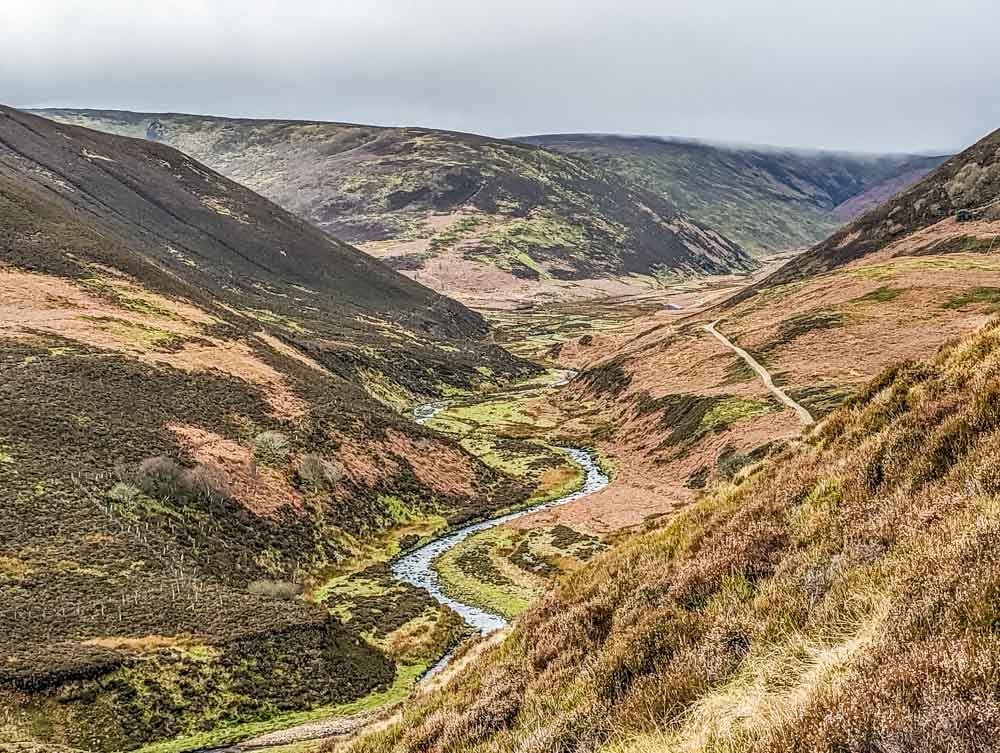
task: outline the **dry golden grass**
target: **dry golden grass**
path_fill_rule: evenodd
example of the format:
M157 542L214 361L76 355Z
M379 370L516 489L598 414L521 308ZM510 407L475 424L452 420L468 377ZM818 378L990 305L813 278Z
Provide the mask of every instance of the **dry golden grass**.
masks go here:
M532 753L607 750L623 753L674 751L988 751L1000 734L1000 458L1000 326L991 325L961 342L949 344L928 362L907 363L888 369L808 435L706 495L667 525L599 556L523 616L509 638L440 691L413 700L399 723L355 744L354 753L479 751Z

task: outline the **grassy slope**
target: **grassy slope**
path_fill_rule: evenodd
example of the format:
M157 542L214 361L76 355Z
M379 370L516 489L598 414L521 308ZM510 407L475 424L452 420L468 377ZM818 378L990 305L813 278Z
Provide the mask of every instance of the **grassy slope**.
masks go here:
M528 136L525 141L561 151L586 156L626 176L677 205L685 213L721 231L752 252L761 253L808 246L826 237L847 219L871 204L864 196L870 188L885 200L887 190L902 190L942 162L944 158L923 158L910 155L875 156L718 146L687 141L600 135ZM853 199L852 203L840 210L839 206Z
M410 708L403 722L360 743L354 751L592 750L839 751L883 749L977 750L1000 732L996 599L1000 582L995 556L1000 485L995 470L1000 444L1000 328L994 325L941 351L933 360L889 368L809 435L715 490L664 527L600 556L523 617L506 643L448 688Z
M233 120L199 116L96 111L49 110L47 116L133 137L156 136L335 234L353 242L390 240L413 251L393 257L399 269L418 270L431 258L450 252L496 266L520 278L569 280L635 274L723 272L746 269L753 265L734 243L681 217L668 201L640 189L590 162L521 144L471 135L411 128L381 128L325 123ZM444 225L429 223L432 214L453 215Z
M392 683L396 664L431 662L457 627L420 592L404 589L381 601L379 613L346 625L304 600L272 598L379 548L406 508L408 524L444 525L481 514L526 492L449 441L417 426L380 400L408 401L493 380L503 382L535 370L477 339L487 331L478 315L427 290L168 147L102 134L4 109L0 111L0 313L0 483L6 512L0 524L0 640L2 648L0 739L36 739L98 749L128 749L153 740L268 719L278 714L349 702ZM406 626L416 620L432 641L406 635Z
M825 419L799 440L797 423L780 422L784 414L764 413L742 442L786 437L767 453L747 453L717 481L691 505L652 530L596 557L520 618L508 640L445 690L413 704L400 724L361 741L354 751L673 751L764 751L977 750L1000 733L996 600L1000 582L995 556L1000 485L995 469L1000 448L1000 325L985 323L1000 297L1000 269L994 260L966 253L898 257L872 240L867 257L830 272L767 287L726 307L722 329L764 359L785 385ZM744 414L754 380L716 348L699 326L720 311L678 323L657 314L595 345L618 353L575 381L578 397L602 399L616 420L597 445L619 453L620 478L631 478L639 467L651 485L696 453L728 446L730 427L710 429L708 417ZM995 196L989 159L996 149L988 139L925 180L914 192L966 191L975 202ZM945 224L943 238L964 250L971 234L990 239L1000 228L987 217L974 226ZM880 244L904 241L920 252L925 224L899 210L901 227Z

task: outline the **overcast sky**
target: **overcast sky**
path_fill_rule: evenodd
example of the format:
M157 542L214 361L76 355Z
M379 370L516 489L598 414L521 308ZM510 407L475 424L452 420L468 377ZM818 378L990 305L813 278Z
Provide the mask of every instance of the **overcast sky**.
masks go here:
M0 101L20 107L61 106L316 119L379 124L432 126L501 136L580 131L670 135L732 141L868 150L947 150L965 146L1000 126L1000 3L993 0L677 0L79 0L0 0Z

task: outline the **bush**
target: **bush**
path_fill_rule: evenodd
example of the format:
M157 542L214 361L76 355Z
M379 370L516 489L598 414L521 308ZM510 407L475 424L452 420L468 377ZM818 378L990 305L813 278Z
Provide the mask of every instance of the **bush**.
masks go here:
M222 470L215 466L200 464L185 472L182 478L185 486L189 493L198 498L212 502L220 502L230 497L231 493L227 478Z
M283 433L271 430L262 432L256 436L253 442L253 451L256 459L266 464L277 465L282 463L287 459L289 452L289 440Z
M131 483L123 482L118 482L108 491L106 495L108 499L127 507L134 507L142 493L141 489Z
M139 487L135 490L156 498L184 502L198 499L213 502L217 502L228 498L231 494L227 479L222 471L217 467L201 463L190 470L185 468L172 459L162 456L155 456L141 462L136 474L136 484L118 483L111 491L123 487L119 493L126 493L124 487Z
M303 456L299 461L297 467L297 473L301 483L316 490L332 488L338 483L343 474L343 470L337 463L330 461L315 453L310 453Z
M141 491L150 496L161 498L177 498L184 487L182 481L185 469L172 459L164 456L155 456L143 460L140 464L137 471L137 484Z
M248 586L248 591L252 594L258 595L273 599L287 601L293 600L301 594L303 590L302 586L298 584L285 581L263 580L252 581Z

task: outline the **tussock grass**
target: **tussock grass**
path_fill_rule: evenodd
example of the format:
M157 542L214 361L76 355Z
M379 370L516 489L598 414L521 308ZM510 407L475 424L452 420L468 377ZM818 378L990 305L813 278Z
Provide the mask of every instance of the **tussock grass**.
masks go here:
M400 724L354 745L355 753L483 751L610 751L628 753L675 751L980 751L1000 736L1000 563L995 555L1000 541L1000 332L995 324L961 342L949 344L931 361L890 367L804 437L714 489L663 527L606 552L564 579L559 588L523 614L508 640L441 691L412 702Z

